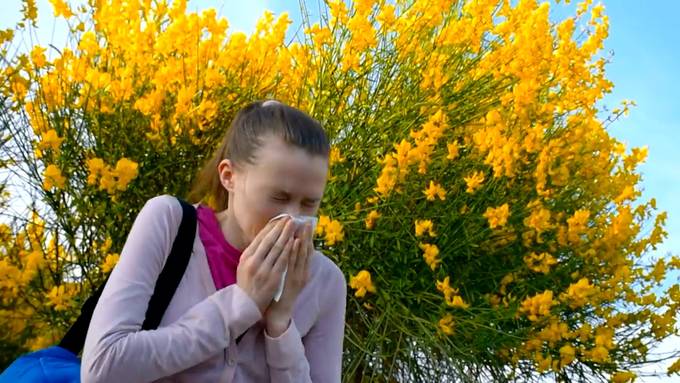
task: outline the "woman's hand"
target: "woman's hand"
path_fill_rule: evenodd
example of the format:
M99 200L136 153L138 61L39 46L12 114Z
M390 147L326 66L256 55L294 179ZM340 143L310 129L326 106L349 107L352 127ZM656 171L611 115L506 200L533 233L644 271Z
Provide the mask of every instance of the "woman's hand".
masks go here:
M295 226L291 219L288 217L266 225L258 234L252 242L244 251L241 256L237 270L237 285L242 288L257 305L263 316L271 302L278 286L293 249L295 240L294 236Z
M293 249L289 257L287 274L282 295L278 302L273 302L268 308L265 313L266 325L267 334L272 337L278 337L288 328L297 297L309 280L309 268L310 260L314 251L311 228L310 224L306 222L302 235L294 241Z

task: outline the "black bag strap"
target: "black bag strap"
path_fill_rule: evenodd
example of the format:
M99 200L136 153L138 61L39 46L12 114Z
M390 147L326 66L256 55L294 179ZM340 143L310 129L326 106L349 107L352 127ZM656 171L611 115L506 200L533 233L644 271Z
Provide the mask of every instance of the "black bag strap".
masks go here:
M182 219L170 253L162 270L157 279L154 290L149 302L142 328L144 330L156 329L160 322L182 278L191 257L196 230L197 220L197 215L195 207L182 199L177 198L182 207ZM108 280L108 276L104 283L86 300L81 309L81 313L58 345L78 355L83 348L87 332L95 307Z

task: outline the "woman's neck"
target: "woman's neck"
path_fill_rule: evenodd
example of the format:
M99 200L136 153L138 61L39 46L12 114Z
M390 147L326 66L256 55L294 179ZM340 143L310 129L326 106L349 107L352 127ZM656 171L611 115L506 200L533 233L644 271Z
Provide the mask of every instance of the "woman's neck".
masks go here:
M226 240L230 245L234 247L240 251L243 251L247 245L245 242L243 234L235 219L231 215L229 209L225 209L225 210L215 213L220 226L223 235Z

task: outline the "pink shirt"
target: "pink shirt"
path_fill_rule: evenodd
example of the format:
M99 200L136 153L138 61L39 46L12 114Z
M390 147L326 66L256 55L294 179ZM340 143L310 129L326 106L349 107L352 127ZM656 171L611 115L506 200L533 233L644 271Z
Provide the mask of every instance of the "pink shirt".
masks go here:
M241 252L230 244L225 238L222 232L221 228L214 211L210 207L203 205L198 205L197 210L197 215L200 239L205 249L210 270L215 287L217 291L236 282L236 272L239 262Z
M157 278L166 260L181 221L182 208L173 196L163 195L149 199L136 218L122 251L120 259L112 273L92 317L82 355L81 380L85 382L285 382L340 382L341 373L346 295L346 280L339 268L328 258L318 251L310 259L310 279L296 301L290 326L280 337L272 338L266 334L261 314L254 301L235 283L220 289L216 288L205 247L199 234L201 227L200 220L188 266L157 330L141 331L147 306Z

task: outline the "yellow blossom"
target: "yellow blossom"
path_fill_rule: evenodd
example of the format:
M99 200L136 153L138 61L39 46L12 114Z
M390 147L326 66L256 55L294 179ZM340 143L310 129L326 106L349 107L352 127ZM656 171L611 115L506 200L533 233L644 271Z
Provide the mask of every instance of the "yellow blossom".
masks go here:
M57 17L62 16L65 18L69 18L73 16L74 15L69 6L64 0L49 0L54 10L54 16Z
M46 58L44 53L46 49L40 46L36 45L32 49L30 54L32 63L33 63L34 67L38 69L44 67L46 64Z
M569 344L565 344L567 345L562 346L559 350L561 361L560 359L561 366L565 366L570 364L571 363L575 360L576 352L574 348Z
M107 255L104 261L101 266L101 270L103 273L107 273L112 270L117 263L119 259L119 254L110 254L108 255Z
M452 142L454 143L448 143L447 146L447 151L448 153L446 158L449 160L454 160L458 157L459 153L459 146L457 142Z
M628 371L619 371L613 374L611 378L611 383L626 383L633 382L637 376L635 373Z
M370 230L374 228L376 220L382 215L377 211L375 210L371 210L373 211L370 211L366 219L365 220L365 225L366 229Z
M437 246L433 244L426 244L422 243L418 246L424 251L423 256L425 261L428 265L434 271L435 269L441 261L438 257L439 253L439 250Z
M70 298L69 294L64 285L63 285L53 287L51 291L47 295L48 300L48 304L54 307L54 309L58 311L65 310L69 307Z
M576 283L572 283L568 288L566 293L563 295L565 300L569 301L569 305L573 310L584 305L589 302L590 296L596 292L596 288L591 284L587 278L581 278Z
M484 180L484 175L482 172L478 171L467 177L464 177L467 187L466 192L468 193L472 193L480 187Z
M57 166L52 164L47 166L43 174L44 179L43 182L43 186L45 190L50 190L54 187L61 189L65 186L66 180Z
M327 245L332 246L338 242L342 241L344 237L343 227L340 221L335 220L331 220L329 216L321 215L317 224L316 233L318 235L324 235L324 240Z
M673 363L673 364L668 367L667 372L668 376L672 375L673 374L680 374L680 358Z
M464 301L462 297L458 295L454 295L450 296L450 299L447 299L446 302L448 306L460 308L465 309L469 308L470 305Z
M497 208L493 208L489 207L483 215L488 221L489 225L491 229L504 226L507 222L509 214L509 205L506 203Z
M438 324L440 329L444 334L449 335L453 335L454 332L453 327L453 316L450 314L446 314L445 316L440 319Z
M58 136L57 132L53 129L50 129L42 134L40 144L39 146L41 150L50 149L56 152L59 148L64 139Z
M441 201L445 200L446 192L441 186L433 181L430 181L429 187L425 190L423 192L426 196L428 201L434 201L437 196Z
M117 181L117 189L120 191L124 191L127 187L130 182L138 175L138 165L137 163L126 158L121 158L117 163L114 171L114 175Z
M433 224L431 220L416 220L415 223L415 234L418 238L419 237L423 235L427 232L428 233L430 237L435 237L436 235Z
M538 321L542 317L549 315L551 307L556 304L553 300L553 292L550 290L545 290L544 292L527 298L521 303L520 312L526 314L531 321Z
M360 270L355 276L351 276L349 283L351 288L356 290L355 296L360 298L365 296L367 292L374 293L377 291L373 284L371 279L371 275L369 271L365 270Z
M585 356L589 358L593 362L601 363L605 362L609 360L609 351L605 347L601 346L597 346L592 349L585 352Z
M557 264L557 260L550 254L545 252L538 254L532 252L528 255L524 256L523 260L529 269L535 272L546 274L550 271L551 266Z
M329 165L332 166L336 164L342 163L345 162L345 158L341 155L340 150L336 147L332 147L330 151L329 158Z

